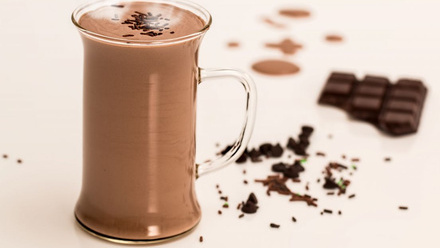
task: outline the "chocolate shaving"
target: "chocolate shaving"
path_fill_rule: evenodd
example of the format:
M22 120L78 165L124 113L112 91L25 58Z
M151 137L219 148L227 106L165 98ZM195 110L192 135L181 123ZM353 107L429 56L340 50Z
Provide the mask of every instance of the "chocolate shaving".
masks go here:
M408 210L408 207L406 206L399 206L399 209L402 210Z

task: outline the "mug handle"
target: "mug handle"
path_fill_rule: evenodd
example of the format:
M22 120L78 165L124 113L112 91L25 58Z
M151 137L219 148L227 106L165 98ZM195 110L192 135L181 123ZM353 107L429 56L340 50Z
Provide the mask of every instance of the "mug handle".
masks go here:
M229 164L236 161L242 154L245 150L252 134L256 112L256 103L257 93L255 84L249 75L241 71L230 69L205 69L199 68L199 73L200 83L208 79L229 78L234 78L243 85L246 93L246 109L243 127L238 138L232 146L230 150L223 155L211 161L209 160L200 164L196 164L196 179L200 176L224 167Z

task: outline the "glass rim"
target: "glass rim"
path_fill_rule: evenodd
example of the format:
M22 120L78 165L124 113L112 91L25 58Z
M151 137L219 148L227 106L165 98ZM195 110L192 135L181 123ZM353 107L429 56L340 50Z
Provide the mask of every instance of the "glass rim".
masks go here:
M81 33L92 37L101 40L107 41L119 44L130 45L156 45L174 43L188 40L199 36L203 34L208 30L212 23L212 18L209 12L204 8L198 4L190 1L184 0L96 0L91 2L83 4L79 6L72 12L71 16L71 20ZM83 14L89 12L85 10L92 8L97 5L106 3L111 4L117 4L122 2L140 2L163 3L172 5L176 7L180 8L180 6L186 6L198 11L205 16L201 16L191 10L187 10L200 17L205 21L205 25L199 30L190 34L174 38L159 39L153 40L132 40L124 37L120 38L105 35L97 33L89 30L83 27L79 23L79 19Z

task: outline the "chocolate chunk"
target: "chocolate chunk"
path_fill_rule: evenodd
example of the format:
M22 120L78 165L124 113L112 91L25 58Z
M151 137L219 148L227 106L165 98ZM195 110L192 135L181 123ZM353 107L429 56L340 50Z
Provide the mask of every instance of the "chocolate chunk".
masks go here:
M275 158L278 158L282 156L284 150L283 149L280 145L279 143L277 144L271 148L270 153L271 151L271 156Z
M302 126L302 133L307 135L310 136L314 130L314 128L310 126L304 125L306 126Z
M289 178L297 178L299 177L299 173L293 166L289 166L283 173L284 177Z
M302 165L300 160L295 160L294 164L291 166L294 170L298 172L298 173L301 172L305 171L305 169Z
M326 189L334 189L339 188L339 186L333 179L326 177L325 180L325 182L323 186Z
M262 154L254 148L255 149L252 149L249 153L248 151L248 156L249 156L252 162L260 162L262 161L261 158L258 157Z
M247 160L247 156L245 152L236 160L236 163L245 163Z
M254 193L251 193L248 198L247 202L251 202L255 204L259 203L258 202L258 201Z
M276 163L278 164L273 164L272 167L272 171L276 172L280 172L282 173L286 171L287 167L287 165L283 163Z
M273 145L269 143L265 143L261 145L260 144L259 151L262 155L263 155L267 157L270 157L272 153L271 151L273 147Z
M258 206L256 206L256 204L252 202L249 201L247 202L241 207L241 211L248 214L252 214L257 212Z
M347 112L356 119L371 123L386 133L393 135L402 135L416 132L418 128L427 92L427 89L420 80L404 79L399 79L396 84L391 84L387 78L375 76L366 76L362 81L358 81L353 74L343 73L332 73L326 83L322 91L318 103L323 104L330 105L341 108Z
M224 155L231 149L232 149L233 146L231 145L229 145L219 153L222 155Z

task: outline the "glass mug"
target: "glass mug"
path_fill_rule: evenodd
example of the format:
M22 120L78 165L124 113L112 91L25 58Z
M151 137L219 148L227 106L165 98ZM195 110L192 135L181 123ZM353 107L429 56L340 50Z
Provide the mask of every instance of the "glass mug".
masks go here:
M191 2L164 0L126 0L119 3L111 0L101 0L78 7L72 14L72 21L79 30L83 42L84 52L83 133L83 173L81 193L75 208L75 217L82 228L93 235L108 240L121 243L147 243L163 241L180 235L192 229L200 221L201 211L195 195L194 182L197 177L222 167L236 160L243 152L250 138L255 117L256 89L251 77L239 71L227 69L202 69L198 67L198 50L200 42L211 23L211 15L203 8ZM246 111L243 129L232 147L226 154L211 161L199 164L195 164L196 89L199 83L209 78L234 78L243 85L246 93ZM120 16L125 11L131 12L136 4L171 10L168 20L178 13L201 20L203 24L200 29L181 36L159 35L157 28L152 31L154 39L133 39L132 34L116 37L82 26L81 17L100 9L120 25L124 25ZM163 20L158 13L144 14L145 20L150 16ZM162 31L174 32L172 25L163 25ZM94 18L99 15L91 13L89 17ZM113 14L111 7L120 14Z

